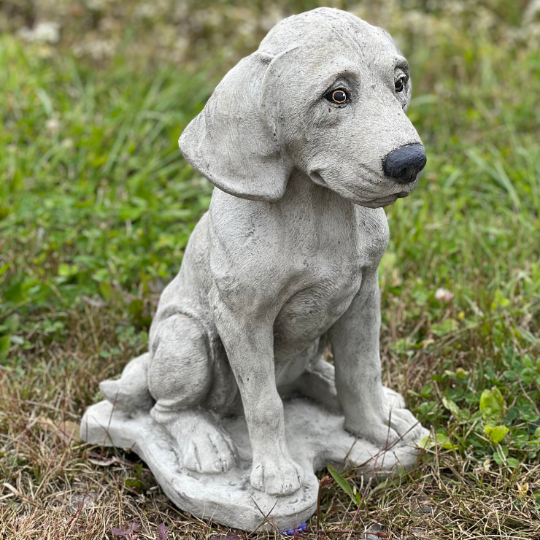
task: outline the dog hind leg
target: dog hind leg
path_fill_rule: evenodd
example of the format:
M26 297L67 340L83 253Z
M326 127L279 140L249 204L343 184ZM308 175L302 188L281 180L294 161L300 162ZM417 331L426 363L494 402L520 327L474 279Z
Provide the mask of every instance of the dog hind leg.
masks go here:
M335 367L324 359L329 347L329 341L326 335L320 338L318 349L316 353L310 361L308 366L302 374L293 384L288 391L292 393L296 392L320 403L333 413L339 414L343 414L343 409L338 397L335 382ZM406 407L403 397L398 393L387 387L383 387L386 400L391 408L401 409Z
M100 391L107 400L113 404L115 408L123 411L150 410L153 404L153 400L148 389L147 378L147 372L150 359L149 353L146 353L132 360L125 366L120 379L114 380L105 380L100 383Z
M148 370L148 382L150 393L157 402L150 413L156 421L163 424L176 441L182 454L185 467L196 472L207 473L217 473L228 470L236 463L236 449L228 434L221 428L210 413L203 408L212 384L212 367L207 348L206 334L203 327L196 319L176 314L158 323L158 327L152 332L151 349L151 360Z

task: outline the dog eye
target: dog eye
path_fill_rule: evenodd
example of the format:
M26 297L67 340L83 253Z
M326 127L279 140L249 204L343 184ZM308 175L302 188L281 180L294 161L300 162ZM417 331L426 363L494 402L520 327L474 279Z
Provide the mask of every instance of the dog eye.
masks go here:
M337 89L332 91L325 95L325 98L329 101L336 104L343 104L347 102L348 98L348 96L344 89Z
M401 77L395 81L395 91L398 92L398 93L403 91L404 87L404 82L405 78L403 77Z

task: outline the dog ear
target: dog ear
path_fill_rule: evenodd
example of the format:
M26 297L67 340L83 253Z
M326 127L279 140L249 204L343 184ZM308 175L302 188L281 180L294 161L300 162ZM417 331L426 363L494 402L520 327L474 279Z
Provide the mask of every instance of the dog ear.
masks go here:
M275 111L269 111L276 105L276 98L272 94L279 93L280 73L284 66L283 59L292 48L276 56L258 51L245 58L225 76L208 101L204 109L187 127L182 134L179 141L180 148L186 159L193 167L220 189L235 196L254 200L275 201L284 195L288 179L292 171L292 164L282 151L278 126L275 121Z

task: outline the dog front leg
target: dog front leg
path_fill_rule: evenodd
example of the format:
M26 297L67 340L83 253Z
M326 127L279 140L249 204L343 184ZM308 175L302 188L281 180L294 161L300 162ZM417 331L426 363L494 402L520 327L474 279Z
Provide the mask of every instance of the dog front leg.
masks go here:
M392 408L381 381L381 368L379 348L380 316L380 293L378 283L377 269L365 271L361 288L345 314L334 324L329 333L334 357L337 393L345 414L345 428L350 431L383 446L402 437L408 440L416 440L422 436L423 428L409 410L398 408Z
M272 322L255 317L234 315L227 307L221 306L216 311L216 324L239 388L251 443L253 459L250 481L253 487L275 496L282 496L290 494L298 490L302 482L302 470L292 459L286 444L283 405L276 387L273 344L274 340Z

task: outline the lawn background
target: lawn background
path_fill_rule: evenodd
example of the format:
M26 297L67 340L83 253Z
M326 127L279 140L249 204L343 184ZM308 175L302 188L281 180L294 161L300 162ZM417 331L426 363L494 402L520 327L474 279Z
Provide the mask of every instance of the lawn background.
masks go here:
M147 330L161 289L178 271L189 234L211 200L211 184L186 165L176 144L181 131L202 108L218 81L241 57L253 51L270 27L285 16L323 5L311 0L264 1L24 1L0 1L0 319L0 539L111 539L111 528L140 522L142 538L156 538L156 525L165 521L173 538L204 538L225 534L226 529L198 521L172 507L145 466L131 453L85 446L75 435L84 408L101 399L97 382L117 375L128 360L147 348ZM325 5L347 9L391 32L411 64L414 96L408 113L426 146L428 162L422 181L412 195L387 209L392 239L380 271L383 305L381 345L385 383L405 394L407 403L433 434L418 469L377 486L362 483L351 471L345 475L360 504L333 481L322 494L321 527L332 538L350 537L336 531L361 532L376 522L390 538L536 538L540 537L540 64L540 1L401 1L379 0L368 2L329 1ZM438 287L452 292L453 299L436 299Z

